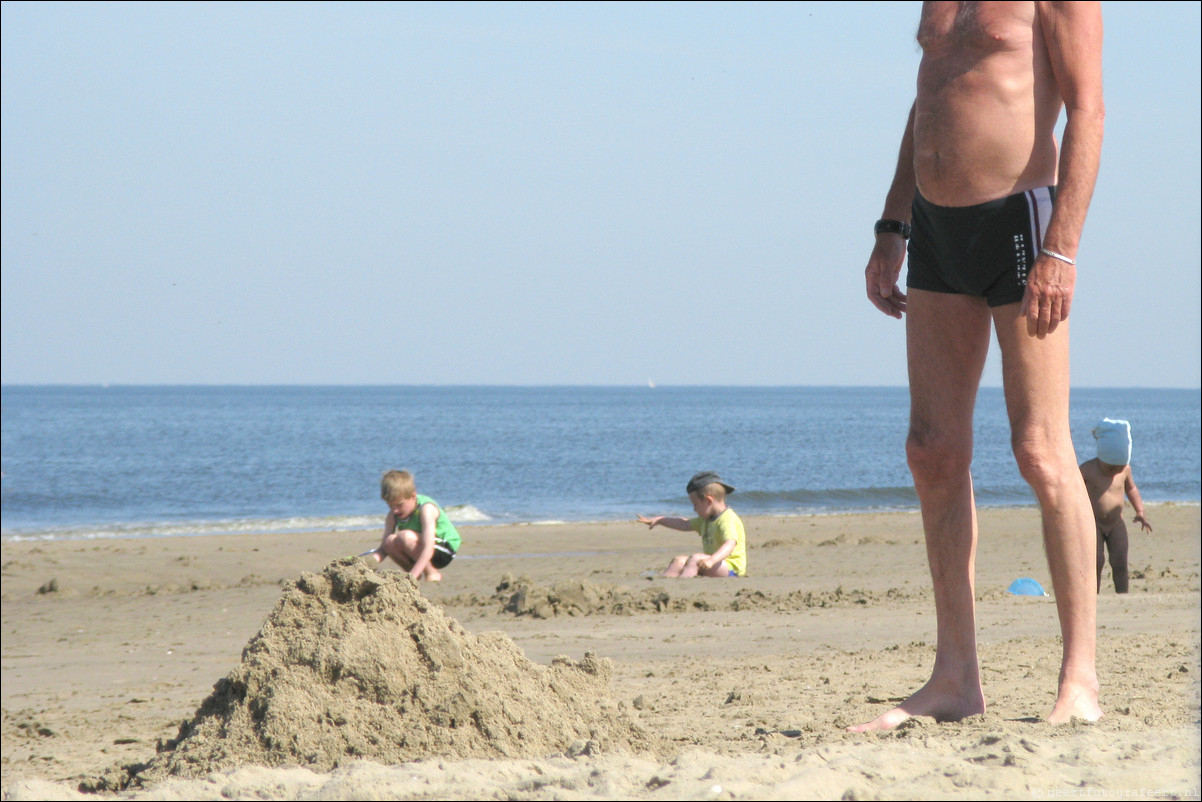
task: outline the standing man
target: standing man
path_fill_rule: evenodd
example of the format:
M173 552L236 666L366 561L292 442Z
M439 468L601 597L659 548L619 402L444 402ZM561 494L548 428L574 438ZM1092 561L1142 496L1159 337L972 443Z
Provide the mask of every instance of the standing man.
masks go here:
M1078 470L1069 427L1069 314L1076 274L1076 254L1099 165L1104 119L1101 70L1102 20L1098 2L924 2L917 34L923 53L917 78L917 95L904 130L899 158L866 272L867 297L883 313L905 319L912 409L906 451L921 506L937 616L937 652L930 680L902 704L852 731L887 730L916 715L954 721L985 711L975 639L974 582L977 524L971 475L973 409L993 326L1002 352L1003 379L1013 449L1020 471L1037 496L1063 642L1057 697L1047 719L1054 723L1102 717L1095 664L1096 620L1095 538L1090 502ZM908 294L896 286L909 237ZM1054 130L1063 106L1068 117L1059 152Z

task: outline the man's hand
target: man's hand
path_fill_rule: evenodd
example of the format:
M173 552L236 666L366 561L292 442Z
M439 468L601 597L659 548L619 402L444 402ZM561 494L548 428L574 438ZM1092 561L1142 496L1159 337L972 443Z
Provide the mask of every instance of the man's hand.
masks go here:
M1075 285L1076 267L1058 259L1039 254L1029 276L1021 307L1021 314L1026 317L1028 335L1042 339L1055 331L1059 323L1068 319Z
M867 295L872 304L885 314L900 319L906 310L906 294L901 291L897 284L906 251L906 241L898 234L882 233L876 237L876 242L865 271Z

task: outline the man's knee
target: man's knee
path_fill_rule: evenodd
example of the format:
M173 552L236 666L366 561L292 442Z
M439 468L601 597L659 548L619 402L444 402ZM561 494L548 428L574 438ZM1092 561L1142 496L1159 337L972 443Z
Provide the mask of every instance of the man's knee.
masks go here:
M923 482L936 482L962 476L970 470L972 455L971 441L962 442L950 437L935 435L931 431L912 426L906 441L906 454L909 467L916 480Z
M1032 487L1055 487L1079 480L1080 472L1076 469L1075 458L1065 460L1055 444L1045 437L1015 433L1012 437L1012 448L1019 472Z

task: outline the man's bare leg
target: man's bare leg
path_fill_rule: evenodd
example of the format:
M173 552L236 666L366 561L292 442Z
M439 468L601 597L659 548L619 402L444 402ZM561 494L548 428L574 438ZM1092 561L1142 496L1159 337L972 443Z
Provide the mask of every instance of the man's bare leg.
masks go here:
M908 297L907 336L911 407L911 418L907 454L920 502L937 616L937 648L934 669L927 683L899 706L862 725L849 728L853 732L891 729L914 716L927 716L942 721L962 719L986 710L976 653L974 579L977 527L971 477L973 407L989 344L991 316L983 300L964 296L911 290Z
M1097 541L1092 508L1076 461L1069 421L1069 327L1066 320L1043 340L1029 336L1018 303L993 309L994 321L1003 358L1003 381L1012 434L1012 442L1019 469L1032 488L1040 504L1044 541L1054 590L1063 644L1057 699L1047 720L1052 723L1064 723L1075 717L1093 721L1103 716L1098 703L1099 688L1095 665L1097 580L1096 575Z

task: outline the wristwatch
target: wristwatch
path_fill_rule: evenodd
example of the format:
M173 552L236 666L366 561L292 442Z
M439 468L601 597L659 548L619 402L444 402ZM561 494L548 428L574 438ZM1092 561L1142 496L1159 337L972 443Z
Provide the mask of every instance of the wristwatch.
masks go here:
M879 235L883 233L894 233L898 234L904 239L909 239L911 232L911 224L897 220L889 219L879 219L874 226L874 234Z

